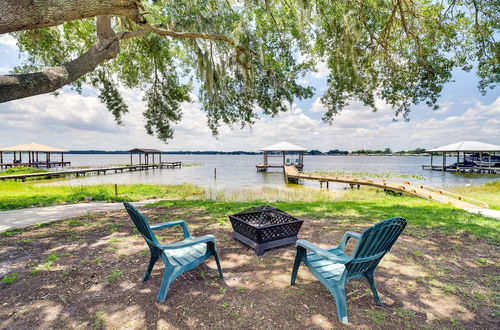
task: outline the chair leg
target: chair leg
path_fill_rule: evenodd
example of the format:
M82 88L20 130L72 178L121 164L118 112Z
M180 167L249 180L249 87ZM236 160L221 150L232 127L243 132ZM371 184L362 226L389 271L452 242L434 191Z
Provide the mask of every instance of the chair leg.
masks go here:
M172 273L172 270L168 269L166 264L160 289L157 298L158 301L164 301L166 300L169 289L170 286L173 281L171 277Z
M293 286L295 284L298 271L302 258L306 252L306 251L303 247L299 246L297 246L296 256L295 259L292 272L291 279L291 284L289 284Z
M373 272L371 272L365 274L366 279L367 279L370 286L376 302L379 306L382 306L382 304L378 294L378 292L375 285Z
M219 258L217 250L214 243L210 242L209 244L209 248L211 251L215 259L217 265L219 276L222 280L224 278L223 275L223 273Z
M143 279L143 282L145 282L149 280L151 273L155 264L159 258L159 255L157 255L151 254L149 265L148 264L147 270Z
M339 321L345 324L348 324L348 320L346 300L345 287L345 283L341 283L343 284L335 284L328 288L332 294L335 300L338 317Z

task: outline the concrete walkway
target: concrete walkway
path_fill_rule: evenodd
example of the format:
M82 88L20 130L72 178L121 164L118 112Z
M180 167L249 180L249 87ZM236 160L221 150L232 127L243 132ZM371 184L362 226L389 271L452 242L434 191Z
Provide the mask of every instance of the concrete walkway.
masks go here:
M82 216L88 214L124 209L123 203L91 202L93 203L88 203L61 205L44 207L30 208L0 212L0 233L14 227L21 228L36 224L36 223L57 221ZM158 199L130 203L136 206L141 206L158 201L160 200Z
M500 210L484 209L466 209L467 212L474 213L488 217L493 218L500 220Z

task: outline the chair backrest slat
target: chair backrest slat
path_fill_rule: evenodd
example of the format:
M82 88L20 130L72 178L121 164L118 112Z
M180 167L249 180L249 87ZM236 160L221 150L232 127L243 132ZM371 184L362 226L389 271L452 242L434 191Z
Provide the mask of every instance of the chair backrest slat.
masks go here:
M132 205L128 203L124 203L125 208L136 227L140 233L146 241L150 248L157 249L156 245L158 242L145 216L138 210Z
M380 222L365 230L362 234L353 254L353 258L350 263L346 265L348 272L348 276L354 276L372 271L378 264L382 258L390 249L406 226L406 220L402 218L391 218Z

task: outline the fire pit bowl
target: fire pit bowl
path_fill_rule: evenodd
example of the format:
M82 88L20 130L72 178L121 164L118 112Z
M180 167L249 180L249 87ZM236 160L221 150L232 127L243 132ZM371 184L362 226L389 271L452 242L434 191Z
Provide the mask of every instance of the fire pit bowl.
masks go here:
M258 207L253 207L238 213L229 216L234 231L233 237L254 249L258 256L263 255L266 250L280 246L295 243L297 239L297 235L302 225L303 221L296 218L276 208L269 206L260 206Z

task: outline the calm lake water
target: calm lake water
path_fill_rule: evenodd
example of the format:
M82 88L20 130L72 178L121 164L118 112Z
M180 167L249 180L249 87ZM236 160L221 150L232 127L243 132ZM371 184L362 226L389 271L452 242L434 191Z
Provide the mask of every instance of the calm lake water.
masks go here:
M285 187L282 171L276 170L265 172L256 172L255 164L262 162L262 155L162 155L162 161L180 161L184 163L201 164L200 166L183 167L179 169L166 169L102 175L95 175L48 183L57 184L75 185L107 183L126 184L136 183L155 184L169 184L190 183L217 190L245 188L253 188L263 185L269 185L279 187ZM422 170L421 165L430 163L429 157L421 157L403 156L399 157L377 156L305 156L304 163L304 172L318 171L366 172L375 173L395 173L409 175L416 175L424 178L392 178L393 181L407 180L413 182L418 182L439 188L461 185L474 185L500 179L500 175L484 175L464 176L446 172ZM70 160L73 166L103 166L111 164L127 164L131 161L128 155L66 155L65 160ZM303 185L318 187L319 183L315 181L303 181ZM336 184L332 187L341 189L346 185ZM449 158L448 164L454 163L455 158ZM216 168L217 178L213 176ZM439 157L436 162L442 161Z

